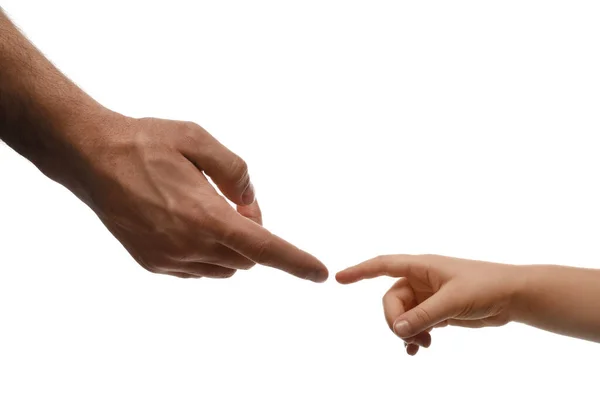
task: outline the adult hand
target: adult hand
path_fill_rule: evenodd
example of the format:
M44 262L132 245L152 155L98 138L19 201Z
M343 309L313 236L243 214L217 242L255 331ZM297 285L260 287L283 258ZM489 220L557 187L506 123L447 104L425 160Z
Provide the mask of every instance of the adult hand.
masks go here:
M54 177L70 188L95 211L106 226L142 266L151 272L164 273L180 277L199 277L222 278L230 277L238 270L247 270L257 263L276 268L301 278L319 282L326 280L328 273L324 265L314 257L271 233L262 226L261 212L255 198L246 163L199 126L193 123L150 118L138 119L128 118L111 112L101 111L93 128L81 135L69 135L69 144L74 150L69 169ZM225 196L237 205L237 211L216 191L207 176L211 179Z

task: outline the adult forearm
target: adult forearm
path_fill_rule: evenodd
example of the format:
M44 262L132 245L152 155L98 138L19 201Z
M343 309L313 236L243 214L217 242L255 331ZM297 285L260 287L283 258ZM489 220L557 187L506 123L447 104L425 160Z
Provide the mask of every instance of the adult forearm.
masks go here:
M600 270L552 266L533 266L521 268L523 276L522 285L516 294L514 304L514 320L546 330L565 335L600 342Z
M81 158L81 141L91 140L91 135L86 136L80 133L95 127L105 111L102 107L75 85L47 60L19 31L0 9L0 138L15 150L30 160L46 174L57 180L64 180L61 173L66 167L64 163L73 163L73 156L77 153Z

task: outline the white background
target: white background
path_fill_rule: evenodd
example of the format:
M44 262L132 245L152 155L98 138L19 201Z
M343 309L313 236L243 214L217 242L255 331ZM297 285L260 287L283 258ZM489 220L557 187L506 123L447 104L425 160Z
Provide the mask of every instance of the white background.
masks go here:
M1 5L52 61L100 102L127 115L194 120L248 160L269 229L322 259L332 272L382 253L433 253L514 263L554 263L600 268L600 210L598 138L600 131L600 5L595 1L250 1L88 2L4 0ZM0 399L368 399L460 397L464 399L543 398L597 398L599 346L513 324L503 328L472 331L448 328L434 332L432 347L411 359L382 318L381 297L393 281L384 278L343 288L332 280L319 286L259 266L228 281L186 280L150 274L136 265L85 205L4 146L0 145Z

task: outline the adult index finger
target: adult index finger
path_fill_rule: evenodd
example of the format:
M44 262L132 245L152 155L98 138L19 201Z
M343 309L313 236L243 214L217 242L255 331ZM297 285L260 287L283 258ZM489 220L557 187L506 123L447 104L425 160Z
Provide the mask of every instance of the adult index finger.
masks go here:
M221 243L258 264L276 268L300 278L323 283L328 277L328 270L318 259L281 238L273 234L258 224L249 219L245 218L237 213L229 214L226 232L220 239Z

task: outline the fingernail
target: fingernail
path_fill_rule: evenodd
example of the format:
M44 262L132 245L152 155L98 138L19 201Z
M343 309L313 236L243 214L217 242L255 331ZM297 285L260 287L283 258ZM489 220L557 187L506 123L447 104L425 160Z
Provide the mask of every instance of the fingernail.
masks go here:
M245 205L249 205L253 203L255 200L255 191L254 187L252 183L250 183L250 184L246 189L242 195L242 201Z
M394 327L394 331L398 336L402 338L406 338L411 336L409 331L410 331L409 323L406 321L399 321L395 323Z

